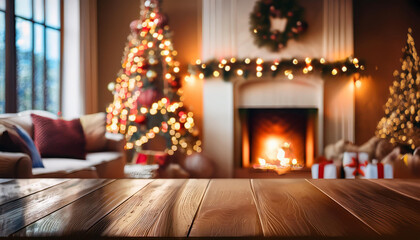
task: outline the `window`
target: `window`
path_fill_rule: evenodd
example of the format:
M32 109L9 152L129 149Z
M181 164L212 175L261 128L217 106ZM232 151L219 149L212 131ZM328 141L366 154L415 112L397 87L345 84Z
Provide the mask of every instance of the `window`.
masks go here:
M6 17L5 12L6 8L6 0L0 0L0 64L0 113L4 113L5 111L5 87L6 83L5 78L6 80L5 69L6 56L5 35L5 21Z
M61 0L0 0L0 41L0 58L10 64L1 64L0 69L0 112L18 112L30 109L37 109L46 110L57 114L60 110L61 64ZM10 54L6 54L9 48ZM9 25L10 31L6 30ZM8 42L10 46L5 46Z

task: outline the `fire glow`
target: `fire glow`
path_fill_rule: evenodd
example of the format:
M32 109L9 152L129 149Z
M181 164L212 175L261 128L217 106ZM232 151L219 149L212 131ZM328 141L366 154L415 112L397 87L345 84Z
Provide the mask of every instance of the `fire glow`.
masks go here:
M265 157L258 157L258 163L253 165L253 169L269 169L278 171L282 171L292 169L299 169L303 167L298 163L297 159L293 157L293 154L290 143L286 142L281 143L278 139L268 139L265 146L266 146Z

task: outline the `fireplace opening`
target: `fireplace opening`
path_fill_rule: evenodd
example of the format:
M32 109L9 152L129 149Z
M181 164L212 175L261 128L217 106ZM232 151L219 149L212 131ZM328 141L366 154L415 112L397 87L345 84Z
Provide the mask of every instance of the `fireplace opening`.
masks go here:
M241 157L242 161L241 166L245 168L270 169L280 173L286 172L290 170L299 170L312 165L314 157L316 153L316 125L318 110L313 108L285 109L248 109L239 109L239 114L241 122Z

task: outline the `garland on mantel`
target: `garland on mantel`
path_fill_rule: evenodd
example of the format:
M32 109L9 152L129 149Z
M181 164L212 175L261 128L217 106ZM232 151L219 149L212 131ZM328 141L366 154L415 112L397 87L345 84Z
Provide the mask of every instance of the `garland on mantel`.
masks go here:
M218 60L213 60L203 63L198 59L195 64L189 65L189 70L190 76L186 77L198 77L201 79L213 77L216 78L221 77L226 81L230 81L232 77L242 77L246 79L252 76L259 78L266 76L276 77L277 75L282 74L288 79L292 80L296 74L307 74L320 73L324 75L338 76L341 75L351 75L355 73L361 73L365 68L364 64L356 58L350 57L342 61L328 62L323 58L319 59L312 59L308 57L307 58L299 60L295 58L280 61L278 60L267 62L260 58L254 59L247 58L242 60L238 60L234 58Z

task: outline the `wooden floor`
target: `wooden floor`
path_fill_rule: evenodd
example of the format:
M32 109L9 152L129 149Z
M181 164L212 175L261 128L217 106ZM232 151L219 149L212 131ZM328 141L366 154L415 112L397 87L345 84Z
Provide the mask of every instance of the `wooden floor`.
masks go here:
M147 236L152 237L199 237L214 236L237 237L241 236L254 237L309 237L362 237L367 238L383 236L420 236L420 180L316 180L294 179L176 179L141 180L137 179L22 179L18 180L0 179L0 236L77 236L96 237L100 236L121 237Z

